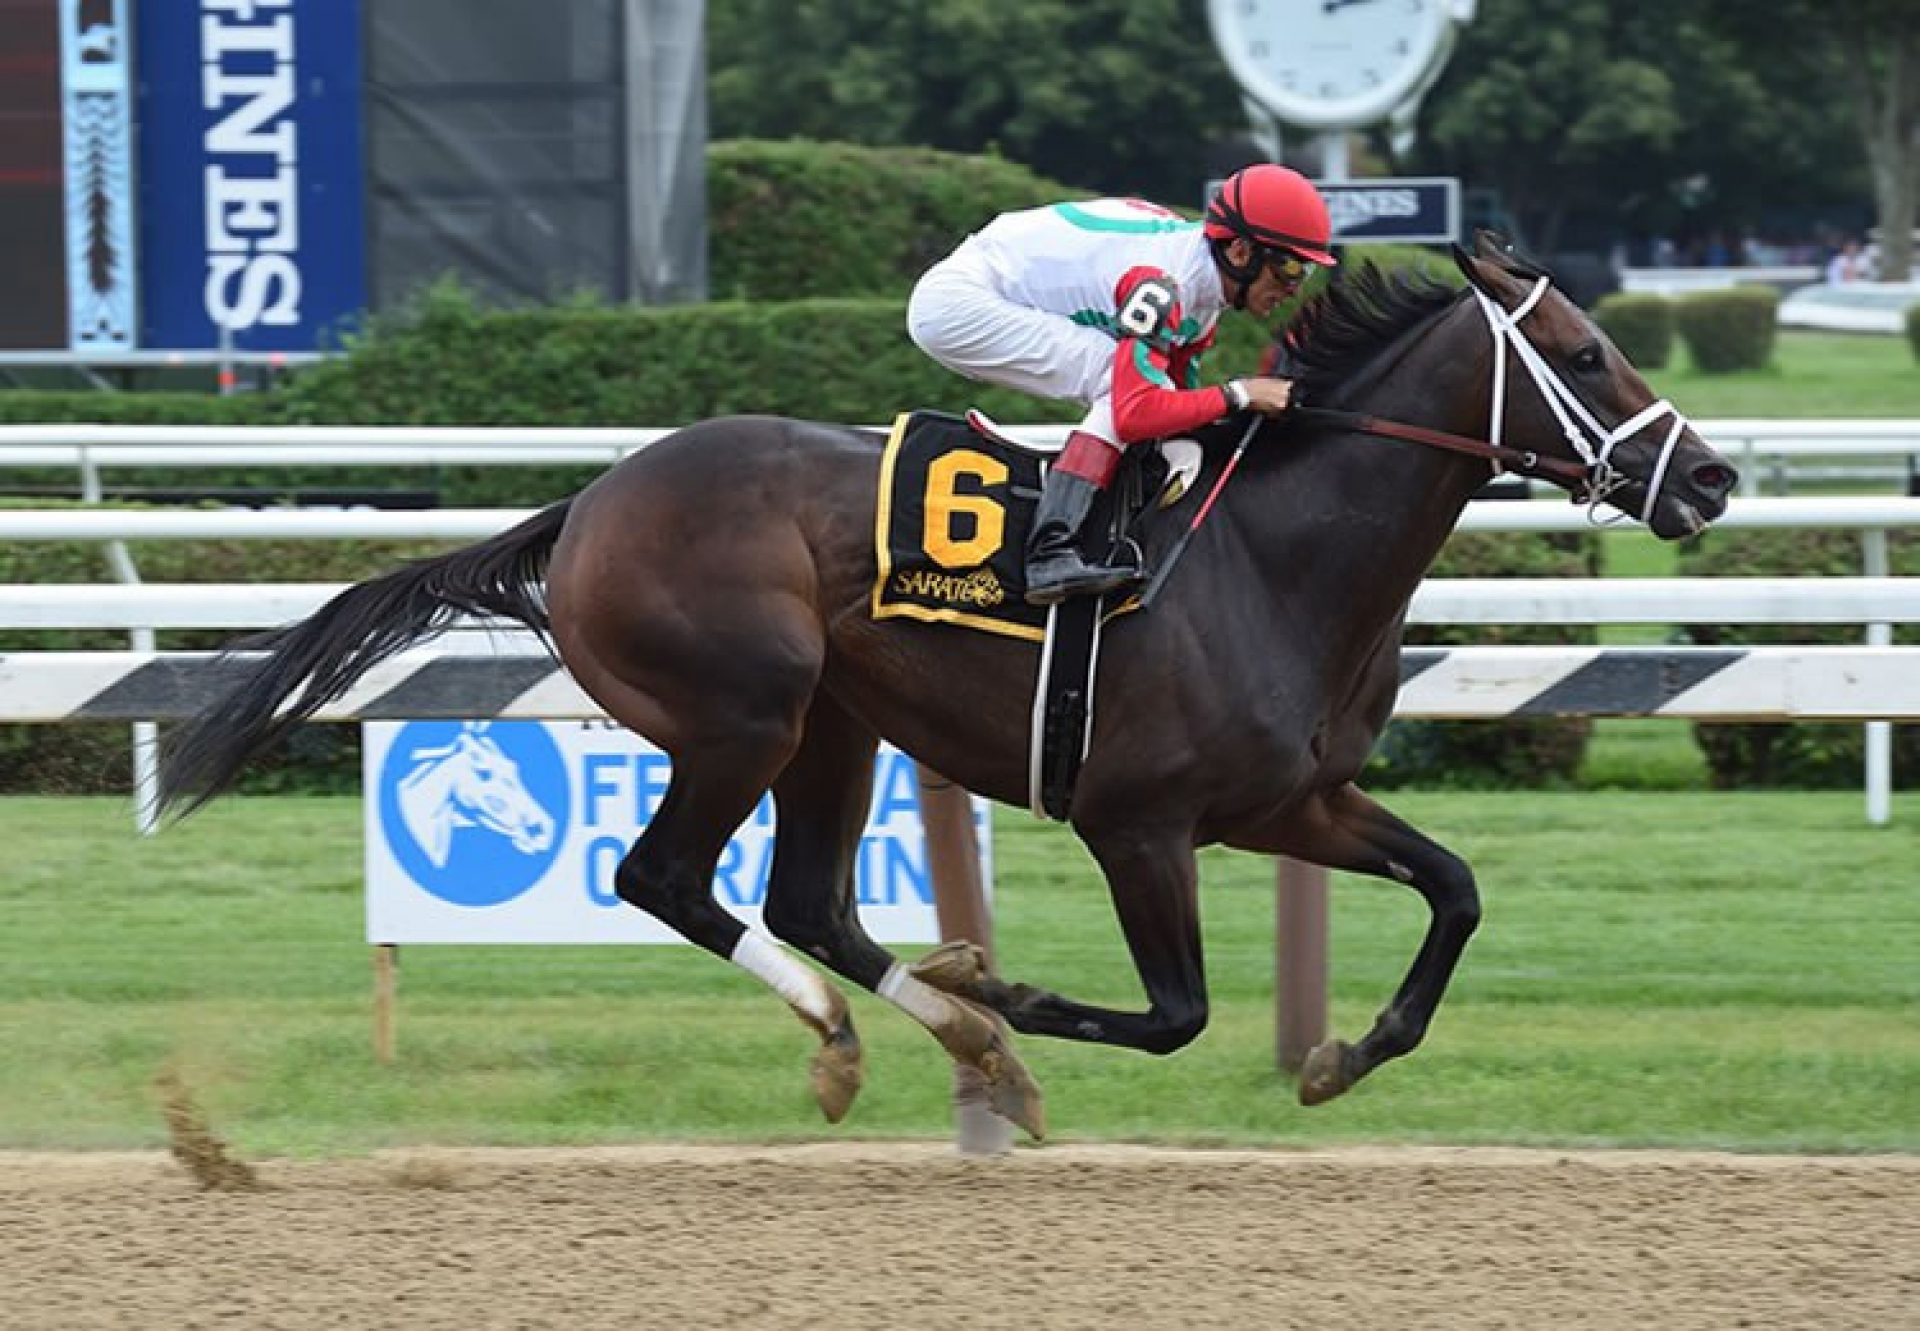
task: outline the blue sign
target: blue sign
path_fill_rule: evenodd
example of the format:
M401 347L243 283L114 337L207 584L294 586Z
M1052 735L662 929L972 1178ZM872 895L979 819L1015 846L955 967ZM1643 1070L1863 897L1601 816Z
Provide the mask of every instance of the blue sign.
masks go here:
M159 349L324 350L366 305L361 129L360 10L359 0L149 0L137 6L142 346Z
M610 721L523 722L372 722L362 725L368 941L380 943L652 943L685 941L660 920L628 904L618 892L618 868L664 804L673 773L669 755ZM865 929L881 942L926 942L939 938L930 855L921 820L919 768L907 755L883 743L876 754L868 816L853 854L854 894ZM715 902L752 926L760 924L769 888L778 819L777 803L768 795L749 812L721 849L709 883ZM991 883L990 819L985 800L971 802L983 879Z
M1313 182L1328 202L1335 243L1393 242L1439 244L1454 242L1460 234L1460 190L1457 178L1380 178L1332 182Z
M411 722L399 730L386 754L377 783L381 830L391 854L417 885L436 898L460 907L492 907L522 895L542 878L561 852L561 831L569 825L570 778L558 748L541 722Z

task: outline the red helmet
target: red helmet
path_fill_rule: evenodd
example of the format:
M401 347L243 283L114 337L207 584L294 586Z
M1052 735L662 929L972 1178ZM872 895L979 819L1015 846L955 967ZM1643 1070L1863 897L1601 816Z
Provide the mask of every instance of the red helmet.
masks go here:
M1313 185L1296 171L1277 164L1261 162L1230 175L1206 211L1204 229L1207 238L1225 243L1242 236L1264 250L1286 250L1314 264L1333 266L1338 261L1330 251L1331 227L1327 205Z

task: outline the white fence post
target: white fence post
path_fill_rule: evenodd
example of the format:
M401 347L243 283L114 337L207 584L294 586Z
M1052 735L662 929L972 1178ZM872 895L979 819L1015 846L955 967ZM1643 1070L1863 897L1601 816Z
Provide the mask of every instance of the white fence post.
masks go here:
M156 828L157 766L157 725L151 720L134 721L131 729L132 779L136 828L142 837L152 836ZM106 558L118 582L128 585L139 585L142 581L125 543L116 539L105 543ZM97 504L103 500L103 486L91 451L83 444L79 459L83 502ZM137 651L153 652L157 646L155 634L149 626L133 626L129 634L131 648Z
M1892 784L1892 725L1886 721L1869 721L1865 728L1865 759L1866 815L1870 825L1883 826L1890 821L1890 795ZM1863 572L1870 577L1887 577L1889 568L1888 537L1884 528L1862 532ZM1893 644L1892 625L1885 621L1873 621L1866 626L1866 640L1869 646L1884 647Z

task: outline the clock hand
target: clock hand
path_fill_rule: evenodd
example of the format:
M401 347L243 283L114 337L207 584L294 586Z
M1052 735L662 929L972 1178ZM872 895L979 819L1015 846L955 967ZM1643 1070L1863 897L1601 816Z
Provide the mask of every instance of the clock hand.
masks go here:
M1323 0L1323 13L1330 14L1350 5L1369 2L1367 0Z

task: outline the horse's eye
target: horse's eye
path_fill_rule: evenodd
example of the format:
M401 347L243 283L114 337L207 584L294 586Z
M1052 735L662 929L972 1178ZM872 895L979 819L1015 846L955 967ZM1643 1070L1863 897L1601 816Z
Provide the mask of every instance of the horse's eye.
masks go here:
M1604 360L1603 351L1598 344L1589 343L1577 349L1573 354L1570 361L1571 365L1577 372L1592 372L1601 368Z

